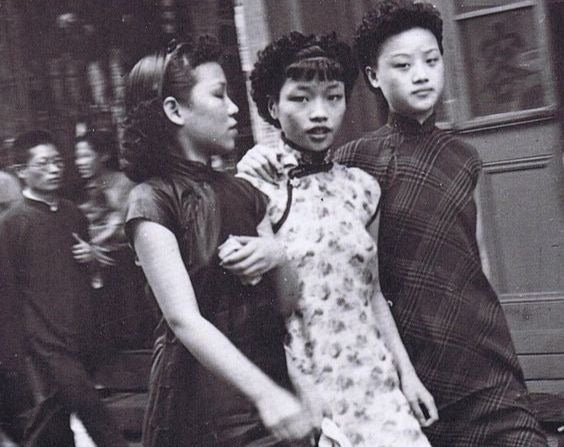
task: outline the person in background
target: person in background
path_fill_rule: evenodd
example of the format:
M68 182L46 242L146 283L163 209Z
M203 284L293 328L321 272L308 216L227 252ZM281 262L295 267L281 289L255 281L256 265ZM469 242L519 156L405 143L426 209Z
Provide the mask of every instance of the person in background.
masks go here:
M0 159L0 213L4 210L13 202L21 199L21 186L19 181L16 176L11 173L8 169L9 164L5 153L2 153ZM6 140L2 151L8 151L9 147L8 143L11 140Z
M74 441L69 419L71 413L76 413L98 446L123 446L127 445L97 393L88 373L94 335L91 324L93 305L87 266L76 262L72 252L76 236L88 241L88 231L86 219L74 204L57 196L62 183L64 163L53 137L45 131L35 130L19 135L14 144L14 150L17 174L24 185L23 200L10 207L0 218L0 294L3 306L15 323L11 326L29 361L26 365L36 404L34 411L27 424L22 444L26 446L74 446Z
M141 270L135 266L133 255L128 246L124 230L125 206L128 195L134 184L118 168L118 145L110 132L92 130L75 139L75 162L78 172L84 183L82 194L79 197L79 207L88 219L90 239L89 243L78 239L73 251L78 262L90 263L91 282L96 299L96 312L98 329L104 349L131 348L139 348L149 345L155 319L146 299L143 285L144 281Z
M382 186L381 214L378 239L380 279L383 293L390 302L400 333L417 372L434 397L439 410L439 421L424 430L432 445L438 447L527 446L547 446L547 441L528 403L527 390L500 302L485 273L488 269L487 257L482 241L480 211L476 191L482 161L473 147L435 126L435 110L444 86L442 20L437 10L428 3L409 0L384 0L364 16L355 39L356 53L366 82L377 95L383 95L389 107L388 124L335 150L328 157L335 162L363 169L374 176ZM263 147L248 159L240 162L238 168L267 175L280 168L279 162Z
M283 323L276 305L276 291L268 270L274 275L283 274L284 252L268 233L269 225L265 218L266 198L247 182L210 168L211 155L227 155L235 149L237 107L227 95L227 81L220 63L220 47L212 37L201 38L143 57L131 70L126 84L126 117L123 142L126 174L139 183L130 193L126 217L126 231L164 317L158 329L143 434L143 446L267 446L310 445L306 440L313 427L307 411L291 391L282 341ZM218 252L228 249L251 250L254 254L249 270L239 275L231 274L220 266ZM239 246L228 238L232 233L247 236Z
M376 218L380 193L378 182L363 170L324 161L342 123L347 100L358 74L351 48L334 35L316 36L293 32L271 43L260 54L251 75L252 96L263 119L282 130L278 156L285 167L281 177L274 183L262 181L256 176L243 176L269 196L269 216L299 278L300 295L295 310L287 320L287 357L292 380L310 401L320 402L322 414L331 418L350 440L353 446L430 446L419 425L431 425L437 417L432 397L420 382L404 348L387 303L378 286L376 244L368 229ZM233 271L246 266L246 259L236 253L221 260ZM431 414L423 415L421 403Z

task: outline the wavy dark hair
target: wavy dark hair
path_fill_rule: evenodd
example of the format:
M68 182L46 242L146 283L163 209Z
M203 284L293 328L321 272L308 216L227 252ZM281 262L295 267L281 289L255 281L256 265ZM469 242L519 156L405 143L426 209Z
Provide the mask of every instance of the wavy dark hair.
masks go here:
M122 147L123 170L132 181L141 182L151 177L164 175L162 160L175 150L177 144L175 139L176 127L166 116L163 109L163 100L170 96L175 97L179 102L188 103L195 82L193 70L205 62L221 62L221 49L216 38L207 35L179 44L171 42L167 49L150 54L142 58L130 71L126 84L125 104L126 108L126 117L123 124Z
M313 35L307 35L294 31L274 41L258 53L258 59L250 76L251 84L251 95L257 106L259 115L267 122L281 128L278 120L273 119L269 111L269 103L271 99L278 101L281 88L287 79L312 81L313 79L342 81L345 86L345 92L347 100L358 76L356 60L350 46L343 42L338 40L336 33L319 36Z
M375 8L365 14L354 38L354 48L356 56L368 86L371 87L363 68L376 64L382 45L388 38L414 28L421 28L429 30L436 38L441 53L443 53L442 39L443 35L443 23L439 12L432 4L421 2L416 3L412 0L385 0L378 3Z

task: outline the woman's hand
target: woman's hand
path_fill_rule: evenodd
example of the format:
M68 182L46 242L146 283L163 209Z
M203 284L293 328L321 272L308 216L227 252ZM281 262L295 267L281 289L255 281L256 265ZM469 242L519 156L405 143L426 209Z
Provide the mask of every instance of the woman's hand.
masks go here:
M242 278L251 278L260 276L286 261L285 249L275 238L268 236L251 237L247 236L230 236L225 243L220 246L218 254L222 265L225 269Z
M304 439L312 434L314 427L312 416L296 397L282 388L277 387L255 403L259 412L262 421L265 427L269 430L280 440L297 440Z
M411 370L401 375L401 386L403 393L406 397L414 414L422 427L428 427L430 426L439 419L437 408L433 397L425 387L418 377L414 370Z
M78 242L72 246L72 251L74 259L79 263L87 263L91 262L95 259L93 247L87 242L81 239L77 233L72 233L73 238Z
M278 179L282 172L282 166L279 160L279 153L274 149L265 145L257 144L246 153L237 165L237 173L244 174L254 177L258 177L267 182L273 183Z

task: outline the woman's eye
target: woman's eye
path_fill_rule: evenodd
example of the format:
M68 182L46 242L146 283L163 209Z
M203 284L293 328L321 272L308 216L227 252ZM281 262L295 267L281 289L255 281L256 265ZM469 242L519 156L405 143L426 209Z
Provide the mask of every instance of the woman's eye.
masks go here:
M410 64L408 63L396 63L395 65L394 63L394 68L396 68L402 70L407 70L410 66Z
M293 96L289 98L291 102L304 103L308 101L308 98L305 96Z
M335 94L333 95L329 95L328 99L331 101L340 101L343 97L343 95L339 94Z
M430 65L434 65L438 62L438 58L431 58L427 60L427 63Z

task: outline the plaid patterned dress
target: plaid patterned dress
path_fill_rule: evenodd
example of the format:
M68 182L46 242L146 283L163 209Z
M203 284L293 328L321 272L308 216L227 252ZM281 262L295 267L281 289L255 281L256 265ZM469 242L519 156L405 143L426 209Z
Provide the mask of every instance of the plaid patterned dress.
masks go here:
M499 300L482 271L476 239L476 207L472 196L482 167L476 150L435 127L433 117L423 124L396 114L391 114L388 125L335 151L332 156L338 163L362 168L377 178L383 190L378 246L381 287L386 298L391 301L392 310L408 352L419 376L434 396L442 419L427 432L433 446L528 446L547 445L530 410L516 401L526 390L506 321Z

